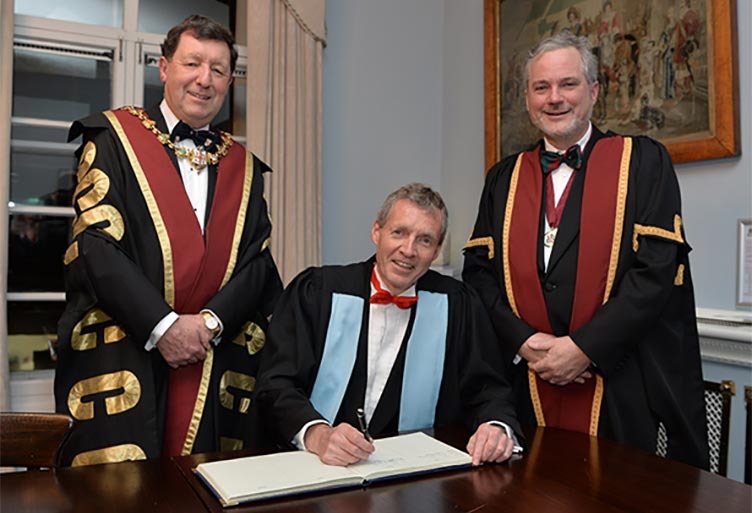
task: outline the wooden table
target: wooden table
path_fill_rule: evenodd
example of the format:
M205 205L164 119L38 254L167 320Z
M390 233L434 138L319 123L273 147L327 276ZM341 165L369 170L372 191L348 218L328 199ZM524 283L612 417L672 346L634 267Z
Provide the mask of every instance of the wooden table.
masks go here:
M752 513L752 487L615 443L565 431L533 428L528 430L529 450L523 458L512 462L375 484L367 488L316 494L224 509L191 471L196 464L226 456L213 454L66 469L55 472L0 474L0 512L137 512L213 512L244 513L248 512L385 513L453 513L462 512L497 513L614 513L618 512L723 513ZM465 436L457 430L436 430L435 436L459 447L465 445Z
M256 512L367 513L371 512L448 513L464 512L501 513L597 513L623 512L712 513L752 513L752 487L623 445L563 430L531 428L526 430L530 449L524 457L509 463L411 478L372 485L368 488L317 494L284 500L276 500L236 507L225 510L234 513ZM209 510L215 513L222 511L221 505L191 471L198 463L219 459L214 455L194 455L174 459ZM457 447L464 447L467 437L458 430L437 430L433 435Z
M173 461L161 459L60 469L56 471L41 470L0 474L0 513L129 513L133 512L144 513L152 512L169 513L204 513L206 509Z

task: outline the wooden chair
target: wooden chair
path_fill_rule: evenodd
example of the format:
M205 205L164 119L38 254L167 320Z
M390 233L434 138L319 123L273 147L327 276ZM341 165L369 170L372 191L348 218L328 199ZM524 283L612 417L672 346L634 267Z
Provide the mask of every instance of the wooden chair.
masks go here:
M704 381L706 413L708 440L710 459L710 471L723 476L727 475L728 450L730 426L731 397L735 395L735 383L731 380L724 380L719 383ZM666 457L668 434L663 424L659 423L656 454Z
M50 413L22 413L0 412L0 467L26 467L30 469L37 469L42 467L55 468L59 466L59 456L60 448L67 438L73 423L73 419L67 415Z

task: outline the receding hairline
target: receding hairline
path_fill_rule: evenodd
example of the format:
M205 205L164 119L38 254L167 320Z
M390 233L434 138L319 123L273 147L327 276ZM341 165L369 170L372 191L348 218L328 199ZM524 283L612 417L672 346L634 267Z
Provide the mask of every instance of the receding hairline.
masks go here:
M529 52L523 68L523 76L526 89L530 86L529 79L529 75L530 69L534 63L538 61L541 57L557 50L564 50L571 49L575 51L579 59L581 72L589 85L595 84L598 80L598 63L587 38L580 36L576 36L566 30L555 35L547 37L542 40L534 47Z
M382 204L377 214L375 222L379 227L383 227L392 211L395 204L402 200L406 200L420 209L431 213L438 212L441 225L438 243L442 244L446 236L448 228L448 211L441 195L425 184L415 182L406 185L396 190L389 194Z

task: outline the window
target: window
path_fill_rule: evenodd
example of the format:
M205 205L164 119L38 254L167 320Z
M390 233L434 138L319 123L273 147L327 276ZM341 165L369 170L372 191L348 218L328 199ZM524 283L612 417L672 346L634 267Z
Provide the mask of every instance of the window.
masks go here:
M210 17L231 27L230 8L236 2L197 0L183 0L179 2L142 2L139 9L138 18L138 31L150 33L164 34L179 21L192 14L197 13Z
M14 9L15 14L42 17L46 19L69 21L103 26L118 27L122 26L123 14L123 0L76 0L67 2L44 0L15 0Z

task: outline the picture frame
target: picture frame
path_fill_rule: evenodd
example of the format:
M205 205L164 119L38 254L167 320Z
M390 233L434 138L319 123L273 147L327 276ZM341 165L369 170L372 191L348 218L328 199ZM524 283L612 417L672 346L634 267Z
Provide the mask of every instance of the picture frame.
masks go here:
M530 146L540 138L527 117L524 106L524 88L522 70L528 51L541 38L563 28L578 32L590 38L599 60L600 104L595 106L593 121L602 130L610 129L626 135L647 135L662 142L667 148L674 163L679 163L736 156L740 154L740 135L736 0L629 0L629 9L624 9L628 0L484 0L484 57L485 145L486 169L503 157ZM612 59L611 66L602 64L615 50L602 42L618 44L616 55L627 56L617 65L620 56ZM606 14L607 4L617 12Z
M752 306L752 219L739 219L738 224L737 285L737 295L736 302L738 306Z

